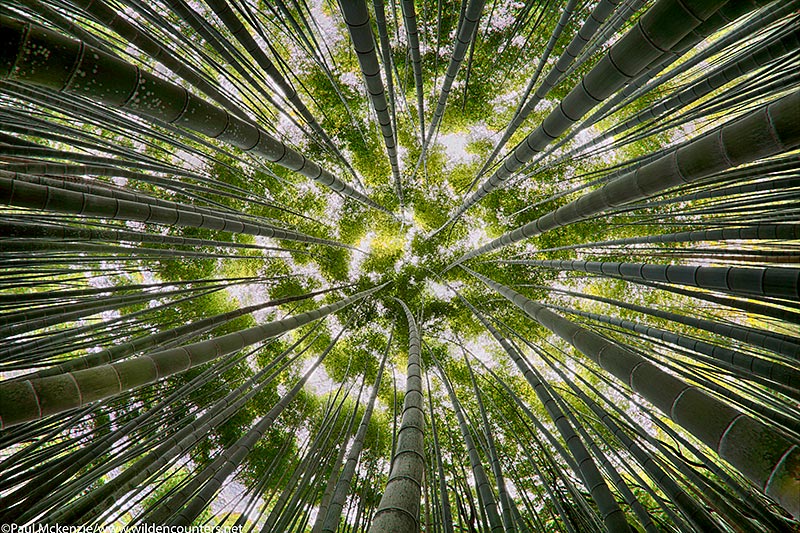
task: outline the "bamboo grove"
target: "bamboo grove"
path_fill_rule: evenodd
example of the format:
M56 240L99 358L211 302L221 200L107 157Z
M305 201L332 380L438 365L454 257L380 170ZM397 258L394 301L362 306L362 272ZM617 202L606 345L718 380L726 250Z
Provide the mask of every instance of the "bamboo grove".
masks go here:
M791 532L800 529L800 9L798 0L266 0L3 0L0 14L0 524L238 526L240 531L333 533L590 532Z

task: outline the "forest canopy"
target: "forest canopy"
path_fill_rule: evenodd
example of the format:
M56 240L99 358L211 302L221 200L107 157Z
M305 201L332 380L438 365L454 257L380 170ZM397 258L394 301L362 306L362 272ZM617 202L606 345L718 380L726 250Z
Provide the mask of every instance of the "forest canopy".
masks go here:
M461 0L151 0L4 0L0 13L0 524L237 526L239 531L332 533L682 531L792 532L800 528L800 224L797 211L800 128L800 20L797 0Z

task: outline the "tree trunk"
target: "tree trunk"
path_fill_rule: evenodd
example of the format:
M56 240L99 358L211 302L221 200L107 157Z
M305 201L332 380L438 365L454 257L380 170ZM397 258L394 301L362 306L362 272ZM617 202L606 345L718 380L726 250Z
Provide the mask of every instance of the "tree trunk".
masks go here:
M563 339L647 399L677 423L715 451L764 492L796 517L800 517L800 477L796 474L800 465L800 446L786 438L774 428L767 426L710 396L698 388L687 384L662 370L628 349L577 325L553 313L541 305L526 298L522 295L479 274L469 271L488 286L498 292L536 321Z
M369 533L417 533L420 529L420 516L421 490L425 467L424 448L424 413L422 407L422 397L420 354L420 339L415 320L410 310L404 302L397 300L405 311L409 329L409 343L406 390L402 420L398 435L397 447L387 485L372 521Z

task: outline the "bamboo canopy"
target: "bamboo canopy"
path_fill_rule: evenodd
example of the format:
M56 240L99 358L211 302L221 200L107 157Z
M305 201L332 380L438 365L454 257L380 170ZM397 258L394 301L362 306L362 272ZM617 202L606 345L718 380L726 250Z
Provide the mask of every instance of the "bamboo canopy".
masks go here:
M5 0L0 9L0 525L12 527L208 527L220 531L279 533L787 532L800 525L800 0L533 0L522 2L471 0L196 0Z

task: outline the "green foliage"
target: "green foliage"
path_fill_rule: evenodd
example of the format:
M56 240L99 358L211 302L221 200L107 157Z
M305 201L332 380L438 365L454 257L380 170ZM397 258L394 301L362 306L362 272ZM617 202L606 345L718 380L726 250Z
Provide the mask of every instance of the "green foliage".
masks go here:
M195 228L184 222L172 225L93 215L94 199L70 211L51 190L44 209L3 207L3 263L0 335L8 338L0 362L3 381L66 361L258 303L340 286L337 291L240 316L214 327L125 352L123 360L232 333L313 310L387 282L386 288L326 318L195 366L176 356L175 364L192 367L110 400L69 409L3 435L3 490L12 514L39 502L29 495L36 484L81 458L82 447L109 445L53 484L51 511L113 482L119 472L215 407L228 406L227 394L244 383L262 390L140 485L117 493L123 523L168 495L238 441L285 396L324 351L330 350L306 386L236 466L235 481L253 493L257 509L242 519L253 526L282 499L291 499L292 530L308 532L311 513L318 511L335 456L354 436L344 433L352 412L359 421L384 353L388 357L348 502L346 529L365 530L353 520L376 510L388 477L407 392L410 333L400 300L407 304L419 325L426 424L436 421L440 442L436 451L429 431L424 442L427 465L441 459L459 528L481 530L479 504L455 413L441 378L446 374L464 411L485 466L490 463L486 434L492 435L516 505L533 530L562 531L565 516L575 531L596 530L599 509L557 448L568 445L530 384L460 295L478 309L562 397L563 404L613 462L643 505L667 529L674 503L591 410L569 391L575 382L598 404L632 413L643 429L623 424L636 439L667 435L624 386L617 386L606 371L460 267L448 268L465 252L575 201L599 184L568 192L660 150L731 111L757 104L744 90L732 97L721 90L688 111L695 113L714 101L714 116L675 115L675 123L641 125L631 143L616 142L610 149L559 158L585 141L579 136L554 154L546 154L468 210L458 222L433 235L472 191L468 189L507 126L559 17L561 6L534 2L487 3L472 46L452 88L438 135L423 158L412 69L398 3L386 3L396 98L396 134L401 158L402 198L397 194L379 125L361 86L362 74L335 1L314 5L284 1L241 5L231 13L245 20L245 31L258 30L257 40L355 171L355 177L288 100L206 4L190 4L221 39L221 48L211 43L176 10L159 3L126 9L125 19L168 45L165 53L217 85L229 103L303 157L290 157L292 168L313 161L394 214L372 209L290 169L193 131L72 96L69 90L52 91L52 101L17 92L26 84L0 83L7 124L0 126L8 171L93 184L110 195L128 191L331 240L357 249L262 238L233 232L237 226ZM757 204L739 198L667 203L688 189L681 188L643 204L563 226L464 264L538 303L564 305L665 328L789 367L784 356L704 331L566 293L562 289L795 336L790 322L606 277L502 262L514 258L726 264L793 269L792 241L729 242L564 248L579 244L764 220L792 221L791 190ZM740 408L757 410L770 430L793 418L791 386L775 386L772 375L752 379L749 368L718 366L687 348L675 349L588 319L569 316L575 323L641 353L657 366L685 373L686 382ZM464 3L416 0L427 120L435 107ZM68 12L62 15L116 50L128 51L144 71L163 74L162 65L91 13ZM509 140L496 164L541 123L600 58L598 52L554 88ZM639 97L589 128L591 137L699 79L695 69ZM59 318L59 306L92 303L130 292L143 299L95 314ZM745 165L734 175L718 174L692 185L698 190L771 180L770 168L749 174ZM750 485L734 476L737 488L706 464L702 468L717 496L737 505ZM118 239L135 251L170 251L174 256L143 259L116 251L75 251L77 244L119 244ZM439 522L438 470L425 476L426 526ZM654 461L670 472L702 461L669 436L685 464L655 451ZM594 6L586 4L571 18L547 65L552 64ZM740 528L714 501L700 498L724 530ZM747 305L758 303L792 317L789 304L747 293ZM150 242L92 236L96 230L137 231ZM466 359L470 360L489 421L484 428ZM232 506L217 516L208 508L193 523L241 516ZM162 243L161 236L210 240L207 246ZM49 26L48 15L33 13L24 1L14 10ZM693 478L678 476L692 499L704 490ZM197 280L216 279L223 287L206 293ZM788 176L797 166L789 158L775 175ZM153 407L183 386L181 400ZM165 291L198 289L182 301ZM237 248L235 244L281 247L286 251ZM171 282L144 292L130 285ZM730 47L758 46L758 35ZM35 254L17 251L35 238ZM202 385L188 386L201 375L211 375ZM748 506L747 520L764 518ZM68 169L90 161L97 169ZM705 64L723 62L726 50ZM228 62L229 51L244 69Z

